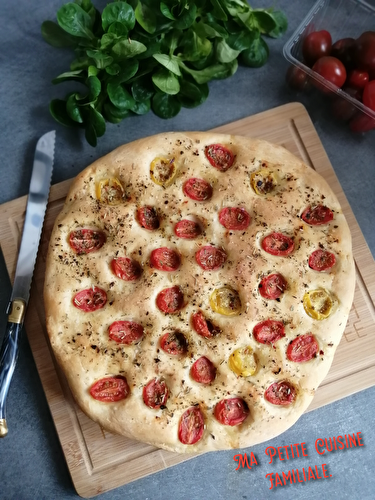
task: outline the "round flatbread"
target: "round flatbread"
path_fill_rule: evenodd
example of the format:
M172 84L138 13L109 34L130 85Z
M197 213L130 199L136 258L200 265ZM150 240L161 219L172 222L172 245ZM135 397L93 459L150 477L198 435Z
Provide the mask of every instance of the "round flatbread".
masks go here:
M63 209L55 223L48 251L44 292L47 327L53 351L66 376L75 399L85 413L108 430L172 451L191 452L246 447L268 440L289 428L306 409L329 369L346 324L354 294L354 269L350 232L339 203L324 179L284 148L261 140L213 133L163 133L122 146L89 166L73 182Z

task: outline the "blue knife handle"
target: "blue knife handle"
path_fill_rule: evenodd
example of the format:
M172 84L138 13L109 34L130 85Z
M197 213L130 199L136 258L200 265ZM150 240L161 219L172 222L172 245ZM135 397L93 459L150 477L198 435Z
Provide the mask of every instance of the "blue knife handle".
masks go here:
M7 436L8 430L6 420L6 400L9 388L16 364L18 356L20 336L23 324L23 318L25 310L25 304L22 300L16 299L11 303L10 313L8 317L8 321L3 341L0 352L0 438Z

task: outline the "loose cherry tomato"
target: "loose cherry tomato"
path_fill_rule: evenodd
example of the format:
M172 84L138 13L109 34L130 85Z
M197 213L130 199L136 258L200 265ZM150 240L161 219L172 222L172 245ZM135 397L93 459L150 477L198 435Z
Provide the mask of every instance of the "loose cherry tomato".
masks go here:
M334 254L330 252L320 249L316 249L309 257L308 263L310 268L316 271L322 272L331 269L335 265L336 259Z
M270 319L268 319L263 321L256 324L253 329L253 335L256 341L262 344L273 344L285 336L284 322Z
M324 78L329 82L340 88L344 85L347 76L345 67L342 62L338 59L331 56L326 56L321 58L316 61L312 68L313 70ZM318 88L324 92L331 92L331 90L323 86L320 82L314 81L314 85Z
M294 249L294 244L293 240L289 237L281 233L274 232L266 236L262 241L261 245L263 249L268 253L275 256L286 256L292 253Z
M216 404L214 411L214 416L221 424L225 425L234 426L243 423L249 414L249 409L247 403L242 399L238 397L220 400L220 402Z
M125 281L134 281L138 279L142 273L142 269L139 263L127 257L120 257L114 258L111 262L111 267L114 274L119 278Z
M202 438L204 431L204 417L202 412L198 406L194 406L185 411L181 418L179 425L178 432L178 437L181 443L189 445L195 444L197 442Z
M99 250L103 246L106 241L106 236L104 232L99 230L85 229L78 229L70 233L69 239L69 243L72 249L78 254L87 254Z
M185 182L183 186L183 191L185 195L192 199L196 201L204 201L208 200L212 197L213 191L211 186L206 180L198 178L191 178Z
M373 111L375 111L375 80L372 80L367 83L364 88L363 93L362 100L364 105L371 109Z
M284 406L293 403L296 397L296 393L295 389L289 382L285 381L276 382L269 386L264 395L265 399L272 404L276 405L280 405Z
M110 338L120 344L124 344L128 345L134 343L138 341L142 338L144 331L142 325L132 321L114 321L109 327L108 333Z
M356 69L353 69L348 73L347 78L345 85L351 88L358 89L363 89L368 81L369 81L369 76L367 72L365 71L360 70Z
M153 409L159 409L165 407L169 394L168 388L164 380L158 379L156 378L149 381L143 389L143 398L145 405Z
M320 58L324 56L329 56L331 50L332 44L332 40L331 36L329 32L325 30L310 32L305 38L303 42L302 49L302 53L305 60L310 67Z
M172 272L177 270L179 268L181 261L180 257L176 251L172 249L165 247L161 247L156 249L151 252L150 261L150 266L159 270L162 271Z
M215 379L216 375L216 368L212 362L206 357L202 356L192 365L191 370L191 375L194 380L199 383L205 384L209 384Z
M184 219L175 224L174 231L176 236L185 239L194 239L202 233L202 229L199 223L195 221L187 219Z
M137 214L137 218L140 225L144 228L151 231L159 228L160 224L159 218L157 213L154 207L149 206L145 206L138 209Z
M184 304L184 298L182 292L178 286L172 286L174 287L164 289L157 295L156 300L156 304L159 309L163 312L167 314L174 314L179 312L182 308Z
M94 287L82 290L76 294L73 298L73 305L77 308L85 312L92 312L101 308L105 305L107 300L107 296L106 292L98 287Z
M300 68L294 65L290 65L287 70L286 74L285 79L289 87L295 90L303 91L307 89L310 85L309 79L307 73Z
M332 46L330 55L338 59L343 63L345 67L349 69L354 66L355 56L355 38L346 38L340 39L335 42Z
M130 392L128 384L125 377L121 376L113 376L101 379L94 383L90 388L90 395L95 399L102 402L116 402L121 400L126 399Z
M317 205L314 207L308 206L304 211L301 216L302 220L307 223L311 225L321 225L326 224L333 220L333 213L328 207L321 205Z
M171 355L179 355L186 354L188 348L188 344L186 338L181 332L175 331L173 332L165 333L160 340L160 345L162 349L166 352Z
M249 225L251 221L251 218L249 214L244 208L236 207L226 207L219 211L219 221L226 229L231 230L245 230Z
M375 129L375 119L362 112L354 116L350 122L349 126L350 126L351 131L356 132L367 132L367 131Z
M269 275L262 279L258 287L260 295L264 298L274 300L279 298L285 290L287 286L287 283L285 279L282 275L278 273L274 273Z
M207 158L211 165L219 170L219 171L224 172L228 170L233 164L235 157L233 153L227 148L220 144L213 144L205 147L205 154Z
M310 360L316 356L318 351L318 344L314 336L310 332L309 334L301 335L297 337L288 345L287 352L287 357L290 361L297 362L306 362Z
M355 54L357 67L368 72L371 79L375 79L375 31L368 31L363 33L362 33L360 37L356 40L355 45Z
M195 253L195 257L196 261L201 268L205 270L210 270L210 271L218 269L223 266L227 258L227 256L224 250L208 245L203 247L202 247Z
M211 338L217 335L221 332L220 328L214 325L211 321L204 317L202 311L198 311L192 315L192 321L194 330L201 336L207 338Z

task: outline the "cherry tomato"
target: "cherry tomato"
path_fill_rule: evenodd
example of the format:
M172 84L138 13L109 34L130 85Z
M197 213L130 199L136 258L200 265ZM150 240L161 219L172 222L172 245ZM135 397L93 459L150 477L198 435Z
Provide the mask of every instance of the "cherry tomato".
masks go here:
M310 333L298 336L294 340L289 343L287 350L287 357L290 361L297 362L306 362L310 360L316 356L318 351L318 344L314 336Z
M210 271L218 269L223 266L227 258L227 256L224 250L208 245L203 247L202 247L195 253L195 257L196 261L201 268L205 270L210 270Z
M249 225L251 221L251 218L249 214L244 208L236 207L226 207L219 211L219 221L226 229L231 230L245 230Z
M275 189L277 185L277 181L273 173L267 169L262 169L251 174L250 182L253 189L258 195L266 195L270 193Z
M191 178L185 182L183 186L183 191L185 195L192 199L196 201L204 201L208 200L212 197L213 191L211 186L206 180L198 178Z
M315 289L317 290L312 290L305 293L303 299L303 306L305 311L307 315L315 319L320 321L328 318L332 311L333 306L334 302L330 294L327 290L323 289Z
M191 375L194 380L199 383L205 384L209 384L215 379L216 375L216 368L212 362L206 357L202 356L192 365L191 370Z
M251 346L246 346L237 349L231 354L228 360L228 365L231 370L238 376L244 377L248 377L254 375L257 369L257 362L255 354Z
M85 254L93 252L99 250L103 246L106 241L106 236L104 232L99 230L85 229L78 229L70 233L69 239L69 243L72 249L78 254Z
M202 229L199 223L195 221L187 219L184 219L175 224L174 231L176 236L185 239L194 239L202 233Z
M157 157L151 162L150 167L150 174L151 178L154 183L163 187L167 187L172 184L176 176L177 172L177 167L175 163L175 159L167 157Z
M331 36L329 32L325 30L315 31L308 34L305 38L303 42L302 49L302 54L305 60L310 67L320 58L324 56L329 56L331 51L332 44L332 40Z
M286 74L285 79L289 87L293 89L302 91L307 89L310 85L309 79L307 73L300 68L294 65L290 65L287 70Z
M138 279L142 273L142 269L139 263L127 257L120 257L114 258L111 262L111 267L114 274L119 278L125 281L134 281Z
M364 105L371 109L373 111L375 111L375 80L372 80L367 83L364 88L363 93L362 100Z
M154 207L149 206L145 206L138 209L137 214L137 218L140 225L144 228L151 231L159 228L160 224L159 218L157 213Z
M256 324L253 329L253 335L256 341L262 344L273 344L285 336L285 331L283 322L271 319L267 319Z
M157 295L156 300L156 304L159 309L163 312L167 314L174 314L179 312L182 308L184 304L184 298L182 292L178 286L172 286L174 287L164 289Z
M220 402L216 404L214 411L214 416L221 424L225 425L234 426L243 423L249 414L249 409L247 403L242 399L238 397L220 400Z
M296 397L296 393L295 389L289 382L285 381L276 382L269 386L264 395L265 399L272 404L276 405L280 405L284 406L293 403Z
M194 330L201 336L207 338L211 338L217 335L221 332L220 328L214 325L211 321L204 317L202 311L198 311L192 315L192 321Z
M262 279L258 287L260 295L264 298L274 300L279 298L285 290L287 286L287 283L285 279L282 275L278 273L274 273L269 275Z
M202 437L204 432L204 417L202 412L198 406L194 406L185 411L181 418L179 425L178 432L178 437L181 443L190 445L194 444L199 441Z
M303 221L311 225L321 225L326 224L333 220L333 213L328 207L321 205L317 205L313 208L310 206L307 207L302 214L301 217Z
M85 312L92 312L101 308L105 305L107 300L107 296L106 292L98 287L94 287L82 290L76 294L73 298L73 305L77 308Z
M336 259L334 254L330 252L320 249L316 249L309 257L308 263L310 268L316 271L325 271L331 269L335 265Z
M242 306L241 301L239 295L237 291L228 286L226 286L219 288L215 289L212 293L209 300L212 310L222 315L227 316L236 316L240 314Z
M331 56L326 56L317 60L312 69L326 80L336 86L340 88L344 85L346 78L346 71L345 67L342 62L338 59ZM318 88L324 92L331 92L331 90L325 87L320 82L314 81L314 85Z
M124 189L119 179L115 177L111 178L106 178L99 181L96 186L96 195L98 200L102 203L110 205L117 205L125 201L126 197L125 194Z
M362 33L360 37L356 40L355 45L355 51L356 63L358 68L368 72L371 79L375 79L375 31L369 31Z
M235 157L231 151L227 148L222 145L218 144L213 144L205 147L205 154L207 158L211 165L219 170L219 171L224 172L228 170L233 164Z
M180 257L176 251L172 249L165 247L161 247L156 249L151 252L150 261L150 266L159 270L162 271L172 272L177 270L179 267L181 262Z
M342 96L337 95L332 99L331 104L331 110L334 117L340 120L344 121L348 121L354 116L358 109L353 103L346 99ZM361 101L362 92L358 89L355 89L345 86L341 89L350 96L359 101Z
M143 398L145 405L153 409L164 409L169 395L169 391L167 386L164 380L158 379L156 378L149 381L143 389Z
M355 38L346 38L340 39L335 42L332 46L330 55L338 59L343 63L345 67L349 69L354 66L355 56Z
M362 112L357 114L357 115L353 117L349 124L351 131L356 132L367 132L367 131L375 129L375 119Z
M262 241L261 245L264 250L272 255L277 256L286 256L290 254L294 251L294 243L292 239L285 235L281 233L274 232L266 236Z
M109 327L108 333L110 338L118 343L128 345L136 342L140 340L144 334L144 330L141 324L131 321L114 321Z
M353 69L348 73L347 78L345 85L351 88L358 89L363 89L368 81L369 81L369 76L367 72L356 69Z
M129 387L125 377L121 376L111 376L99 380L93 384L90 388L90 395L95 399L102 402L116 402L127 398L130 393Z
M165 333L160 340L160 345L162 349L166 352L171 355L179 355L186 354L188 348L188 344L186 338L181 332L175 331L173 332Z

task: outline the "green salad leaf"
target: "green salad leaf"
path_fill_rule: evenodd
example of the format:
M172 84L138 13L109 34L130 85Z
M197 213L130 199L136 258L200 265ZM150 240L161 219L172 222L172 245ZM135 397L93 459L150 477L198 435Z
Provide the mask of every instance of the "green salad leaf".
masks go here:
M55 48L73 50L74 54L70 66L53 79L52 83L78 82L77 91L70 91L65 98L52 100L49 107L51 115L63 126L83 128L89 145L96 146L98 138L106 133L106 122L118 123L129 116L147 114L150 110L161 118L168 119L177 115L182 107L193 108L202 104L208 97L210 80L230 78L236 72L239 64L252 67L259 67L265 64L270 53L266 37L278 38L287 30L287 20L284 12L271 9L252 8L246 0L139 0L113 1L107 4L100 13L90 0L76 0L65 4L57 12L56 21L48 20L42 24L41 33L46 42Z

